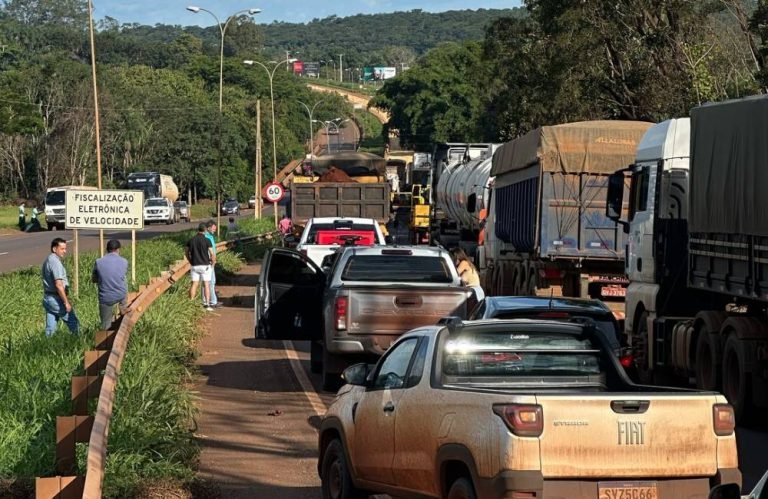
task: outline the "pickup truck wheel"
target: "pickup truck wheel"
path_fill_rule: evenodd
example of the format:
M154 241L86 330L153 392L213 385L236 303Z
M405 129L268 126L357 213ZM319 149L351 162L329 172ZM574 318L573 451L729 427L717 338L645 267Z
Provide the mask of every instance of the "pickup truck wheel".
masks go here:
M477 498L472 484L470 480L466 478L460 478L452 484L448 494L447 499L475 499Z
M317 374L322 372L323 366L323 348L321 344L315 341L311 342L310 355L310 372Z
M343 449L343 445L339 439L334 439L328 446L324 454L321 469L321 490L323 499L356 499L369 496L354 487L345 454Z

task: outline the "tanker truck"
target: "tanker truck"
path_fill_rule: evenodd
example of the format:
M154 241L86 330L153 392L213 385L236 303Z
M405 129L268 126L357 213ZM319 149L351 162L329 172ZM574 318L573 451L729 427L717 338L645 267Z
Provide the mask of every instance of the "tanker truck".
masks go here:
M485 292L494 295L553 295L605 299L613 309L623 312L623 299L627 282L624 270L624 234L619 225L604 215L605 192L610 174L620 165L628 164L633 158L637 144L651 123L622 121L591 121L541 127L496 149L489 174L494 177L489 194L486 223L482 235L485 243L479 247L477 262Z
M633 163L612 175L607 193L607 216L623 225L628 235L626 314L625 333L634 355L634 369L641 382L671 383L677 378L687 383L693 378L698 389L722 391L734 408L739 424L755 421L768 409L768 222L768 197L764 194L768 181L768 150L765 145L768 128L768 99L764 96L701 106L692 110L691 117L665 121L651 128L642 138ZM630 186L628 217L622 213L627 182Z
M465 162L462 154L456 162L447 164L437 183L434 196L436 205L433 223L433 239L446 247L459 246L471 256L475 256L480 232L491 180L490 173L493 153L501 144L486 144L481 152L474 154L475 158Z
M172 176L153 172L136 172L128 174L126 182L125 188L133 190L143 190L145 200L153 198L165 198L172 204L178 199L179 195L178 188L173 180Z

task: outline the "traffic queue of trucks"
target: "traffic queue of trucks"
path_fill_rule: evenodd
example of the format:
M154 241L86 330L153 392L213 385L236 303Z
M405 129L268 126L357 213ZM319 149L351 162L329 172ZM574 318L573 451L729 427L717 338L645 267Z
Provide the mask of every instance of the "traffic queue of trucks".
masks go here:
M768 148L764 145L768 129L768 98L760 97L701 106L692 110L691 117L669 120L659 124L613 121L575 123L540 128L505 144L445 144L436 151L435 209L432 222L433 240L447 247L460 246L474 256L487 295L559 295L605 299L619 315L625 311L625 340L634 355L633 371L642 382L695 382L697 388L722 391L734 406L739 423L746 423L768 409L768 199L760 188L768 183Z

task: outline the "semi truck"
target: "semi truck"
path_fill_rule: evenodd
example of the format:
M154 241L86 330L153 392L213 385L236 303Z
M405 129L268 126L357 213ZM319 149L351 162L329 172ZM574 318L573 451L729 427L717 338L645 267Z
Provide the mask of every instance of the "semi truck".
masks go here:
M624 272L624 234L619 225L604 215L605 195L609 175L619 166L632 161L638 142L652 123L628 121L588 121L538 128L519 138L501 145L494 152L490 171L491 181L486 220L482 233L483 245L478 247L477 262L485 292L492 295L557 295L622 301L627 281Z
M179 190L173 179L170 175L161 174L156 172L136 172L128 174L124 188L135 190L143 190L145 201L154 198L165 198L172 204L179 198Z
M634 353L634 368L640 381L666 383L679 379L695 382L697 388L722 391L734 408L738 423L747 424L768 408L768 221L768 199L763 190L768 184L768 150L764 144L768 131L768 97L758 97L701 106L691 110L691 118L670 119L651 128L641 140L634 162L610 176L605 215L622 224L628 235L626 269L630 282L627 289L625 333ZM628 203L623 202L627 182L629 186ZM628 217L620 214L628 204Z
M461 246L470 256L475 256L482 223L481 213L486 207L491 181L490 172L493 153L501 144L486 144L485 149L475 158L465 162L463 155L458 156L457 161L447 164L435 187L435 209L432 223L433 239L447 247Z

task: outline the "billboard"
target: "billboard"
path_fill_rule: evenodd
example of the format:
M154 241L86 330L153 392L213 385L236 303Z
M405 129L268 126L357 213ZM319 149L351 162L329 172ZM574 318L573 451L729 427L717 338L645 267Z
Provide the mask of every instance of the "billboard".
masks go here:
M303 75L307 77L313 77L317 78L320 74L320 66L319 62L304 62L303 69Z
M379 81L388 79L396 77L396 67L364 67L363 76L363 81Z
M297 75L299 75L303 74L304 70L304 65L303 61L296 60L292 62L293 68L293 73Z

